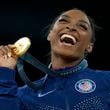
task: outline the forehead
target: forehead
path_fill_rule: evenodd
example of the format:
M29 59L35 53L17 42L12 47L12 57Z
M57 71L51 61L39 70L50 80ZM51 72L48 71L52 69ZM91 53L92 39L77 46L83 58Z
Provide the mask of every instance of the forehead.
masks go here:
M71 19L76 19L83 20L87 22L89 23L87 24L90 24L89 20L87 16L83 11L77 9L73 9L68 11L67 11L61 14L60 17L65 16L69 17Z

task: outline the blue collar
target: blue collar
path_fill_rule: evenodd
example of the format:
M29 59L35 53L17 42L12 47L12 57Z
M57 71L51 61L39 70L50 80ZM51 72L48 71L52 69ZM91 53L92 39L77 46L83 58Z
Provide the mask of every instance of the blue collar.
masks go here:
M73 67L67 68L57 70L56 69L54 73L57 75L65 76L66 75L76 73L81 71L88 67L88 63L86 59L83 59L79 64Z

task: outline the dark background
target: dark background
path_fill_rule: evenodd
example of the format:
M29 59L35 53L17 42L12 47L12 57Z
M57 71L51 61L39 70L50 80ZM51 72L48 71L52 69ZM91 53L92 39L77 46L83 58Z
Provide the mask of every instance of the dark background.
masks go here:
M41 61L42 63L46 64L46 60L47 58L46 56L49 50L49 44L46 39L46 30L49 24L51 24L52 20L63 11L76 7L82 9L86 11L88 15L90 15L101 28L103 29L96 33L96 41L94 49L92 54L91 54L86 58L88 59L89 67L95 69L110 70L110 51L109 53L110 45L110 40L109 36L110 22L109 9L108 2L103 0L102 1L94 0L70 0L56 1L50 0L52 1L47 0L33 1L25 1L21 0L23 1L5 1L0 3L0 45L4 45L9 43L13 43L20 38L26 36L30 38L32 43L31 47L28 51L35 57ZM44 74L41 74L41 72L30 65L25 63L25 67L27 74L32 81L36 80L34 79L39 79ZM17 81L19 86L20 84L20 87L23 83L20 78L18 74L17 75L16 79Z

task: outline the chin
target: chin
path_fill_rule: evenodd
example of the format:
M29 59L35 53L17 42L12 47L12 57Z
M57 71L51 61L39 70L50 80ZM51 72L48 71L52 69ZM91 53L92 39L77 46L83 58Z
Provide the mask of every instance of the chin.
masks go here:
M58 55L63 58L65 59L69 59L74 60L81 58L77 55L73 54L69 53L71 54L67 53L59 53Z

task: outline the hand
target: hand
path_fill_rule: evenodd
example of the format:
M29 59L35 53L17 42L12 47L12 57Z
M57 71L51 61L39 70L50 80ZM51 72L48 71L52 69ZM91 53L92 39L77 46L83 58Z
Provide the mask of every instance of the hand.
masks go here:
M8 45L4 46L0 46L0 66L2 67L6 67L11 69L15 69L17 62L18 58L19 57L12 52L13 48L13 45Z

